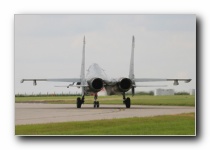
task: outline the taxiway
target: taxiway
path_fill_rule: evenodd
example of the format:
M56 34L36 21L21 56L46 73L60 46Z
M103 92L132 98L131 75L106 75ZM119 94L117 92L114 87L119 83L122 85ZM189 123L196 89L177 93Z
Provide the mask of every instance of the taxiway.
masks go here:
M53 123L58 122L81 121L95 120L108 119L118 118L141 117L145 117L163 115L169 115L185 113L195 112L195 107L185 106L156 106L136 105L132 105L130 109L126 109L124 105L100 105L100 108L93 108L93 104L84 104L81 109L76 108L76 104L54 104L32 103L15 103L15 125L28 124L32 124Z

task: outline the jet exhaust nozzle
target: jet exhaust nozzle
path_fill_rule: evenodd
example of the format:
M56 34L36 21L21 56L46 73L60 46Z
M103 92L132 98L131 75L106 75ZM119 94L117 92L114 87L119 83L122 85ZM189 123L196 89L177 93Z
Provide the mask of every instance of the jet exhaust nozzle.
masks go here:
M131 89L132 85L132 81L128 78L121 78L118 82L118 86L120 91L122 92L126 92Z
M99 92L103 87L103 80L100 78L94 78L89 81L88 82L89 85L92 91L93 90L95 92Z

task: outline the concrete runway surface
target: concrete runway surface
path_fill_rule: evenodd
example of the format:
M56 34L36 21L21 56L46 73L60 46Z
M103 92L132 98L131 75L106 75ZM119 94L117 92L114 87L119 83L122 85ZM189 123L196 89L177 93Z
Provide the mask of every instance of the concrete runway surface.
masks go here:
M169 115L185 113L195 112L195 107L183 106L156 106L136 105L132 105L130 109L126 109L124 105L105 105L101 104L99 108L93 108L93 104L83 104L81 109L76 108L76 104L53 104L31 103L15 103L15 125L28 124L51 123L58 122L81 121L95 120L108 119L118 118L141 117L145 117L163 115Z

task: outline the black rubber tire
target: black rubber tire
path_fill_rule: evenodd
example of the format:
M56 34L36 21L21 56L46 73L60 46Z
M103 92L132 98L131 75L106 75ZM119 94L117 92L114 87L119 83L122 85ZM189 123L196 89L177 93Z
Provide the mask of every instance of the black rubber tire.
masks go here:
M126 108L130 108L130 98L128 96L125 101Z
M99 108L99 102L98 100L96 104L97 108Z
M94 108L96 108L96 101L94 101Z
M80 97L78 97L77 100L77 108L81 108L82 102Z
M94 108L99 108L99 101L94 101Z

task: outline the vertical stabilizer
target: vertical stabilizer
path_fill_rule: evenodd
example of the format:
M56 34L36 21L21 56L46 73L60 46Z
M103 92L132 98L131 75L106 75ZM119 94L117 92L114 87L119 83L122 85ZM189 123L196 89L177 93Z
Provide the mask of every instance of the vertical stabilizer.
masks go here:
M83 44L82 58L81 71L80 77L81 79L81 85L85 85L85 37L84 35ZM82 87L82 95L84 95L84 87Z
M129 79L131 79L133 85L131 89L132 95L133 97L135 93L135 88L134 90L135 86L135 83L134 78L135 80L134 71L134 54L135 40L134 35L132 38L132 46L131 53L130 66L129 75Z
M133 35L132 40L132 46L131 53L130 66L129 74L129 78L133 81L135 77L134 76L134 51L135 43L135 39Z

